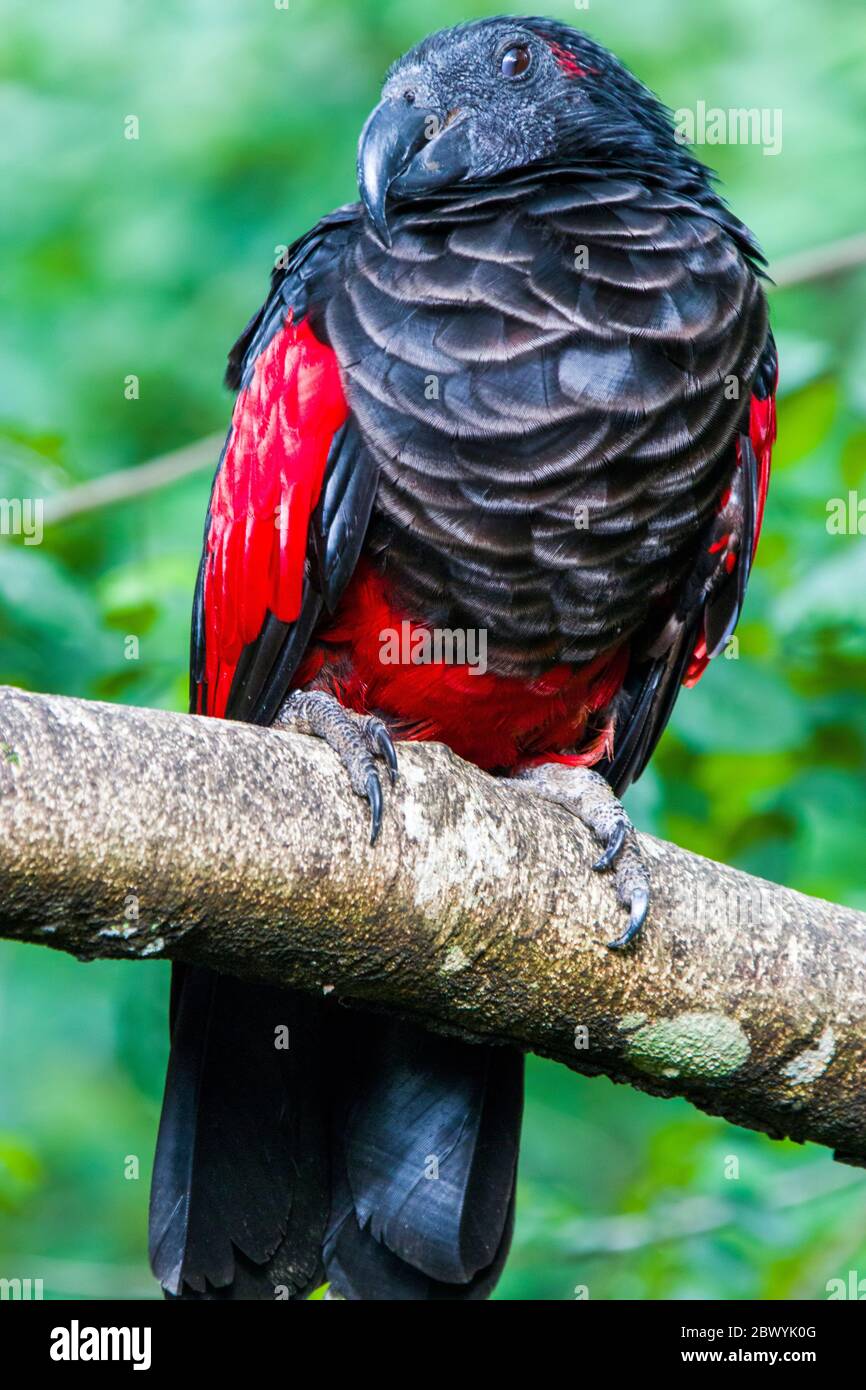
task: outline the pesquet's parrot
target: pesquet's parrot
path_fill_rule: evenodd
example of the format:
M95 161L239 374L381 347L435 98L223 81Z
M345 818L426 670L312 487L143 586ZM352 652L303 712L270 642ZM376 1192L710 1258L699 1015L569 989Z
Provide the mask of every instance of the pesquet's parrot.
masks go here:
M648 911L649 883L632 827L617 797L648 763L682 685L692 685L732 634L743 602L769 482L777 369L756 241L716 193L710 173L676 138L668 110L603 47L559 22L499 17L438 32L395 63L359 140L359 202L325 216L274 270L269 296L230 353L227 381L238 394L210 500L192 622L191 709L201 714L299 730L326 739L370 809L374 842L399 739L436 739L495 775L521 779L589 825L601 844L597 869L613 874L625 915L615 949L635 938ZM185 1298L302 1298L323 1281L342 1299L479 1299L490 1295L506 1259L512 1223L522 1097L522 1056L509 1048L472 1046L334 1003L239 982L202 968L174 967L170 1057L149 1218L152 1268L169 1295ZM488 665L383 660L382 633L446 630L484 633ZM274 1046L279 1028L289 1028L289 1049Z

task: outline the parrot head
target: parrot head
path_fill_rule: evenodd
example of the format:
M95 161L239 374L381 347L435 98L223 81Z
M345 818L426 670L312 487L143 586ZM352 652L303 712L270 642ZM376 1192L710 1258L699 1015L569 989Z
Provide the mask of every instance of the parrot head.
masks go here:
M365 123L358 148L358 179L361 196L380 241L390 245L388 214L393 204L455 191L529 169L572 164L604 166L605 171L683 168L706 177L706 171L676 142L671 113L607 50L574 28L551 20L503 17L459 25L433 34L393 64L386 77L381 100Z

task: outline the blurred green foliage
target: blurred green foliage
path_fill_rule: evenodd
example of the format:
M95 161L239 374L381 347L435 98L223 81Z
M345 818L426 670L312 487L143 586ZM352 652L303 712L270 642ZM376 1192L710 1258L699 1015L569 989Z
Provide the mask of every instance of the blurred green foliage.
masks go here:
M165 0L153 7L122 0L68 0L64 7L18 6L5 16L0 81L4 197L0 213L0 496L47 496L225 427L230 405L220 386L226 349L262 297L275 250L353 192L354 143L388 62L429 30L501 8L459 0L290 0ZM653 767L631 796L640 825L704 853L830 899L866 907L860 840L866 815L866 683L864 539L827 531L827 502L866 488L866 275L862 272L774 294L773 313L782 356L781 433L763 540L735 660L720 660L680 705ZM584 1284L593 1298L823 1298L826 1279L866 1267L864 1185L855 1170L835 1169L828 1154L770 1142L690 1109L532 1061L516 1246L499 1297L568 1300ZM0 954L0 1276L44 1277L47 1296L154 1296L144 1254L146 1196L165 1054L165 966L83 965L47 952L4 945ZM591 2L590 8L549 0L546 11L607 41L672 107L757 105L783 110L783 153L770 159L752 145L704 150L723 176L730 201L760 236L771 260L863 230L862 182L866 156L866 39L861 0L763 0ZM40 547L0 539L0 680L28 688L177 708L185 706L187 619L209 479L206 471L144 500L91 514L49 531ZM123 138L127 116L138 116L139 140ZM126 636L139 638L139 659L126 659ZM128 375L139 377L139 399L125 398Z

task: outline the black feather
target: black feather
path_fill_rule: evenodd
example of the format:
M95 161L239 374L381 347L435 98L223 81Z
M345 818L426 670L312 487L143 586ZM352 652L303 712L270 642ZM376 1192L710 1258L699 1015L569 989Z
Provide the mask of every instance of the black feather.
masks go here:
M242 1298L241 1285L259 1288L257 1296L275 1298L275 1284L285 1285L289 1296L299 1294L317 1275L328 1200L327 1145L321 1106L320 1005L300 996L234 980L203 968L174 967L172 1043L153 1173L149 1237L151 1268L167 1292L178 1297L224 1290ZM287 1029L288 1048L281 1046L280 1029Z
M496 1279L510 1238L522 1102L523 1057L512 1049L477 1046L433 1036L411 1025L367 1020L363 1056L354 1035L354 1065L343 1064L335 1132L335 1193L324 1247L326 1272L336 1287L346 1298L485 1298Z
M310 543L316 559L315 585L328 611L333 612L346 585L355 569L366 534L379 482L379 469L371 452L365 448L355 421L350 419L337 434L330 449L320 498L312 518Z

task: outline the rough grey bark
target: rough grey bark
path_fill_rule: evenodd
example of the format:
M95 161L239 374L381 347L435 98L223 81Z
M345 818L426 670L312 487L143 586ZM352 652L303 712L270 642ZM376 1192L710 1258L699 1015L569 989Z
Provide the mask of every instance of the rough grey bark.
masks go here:
M626 954L610 953L605 944L622 923L611 885L589 868L597 848L568 812L539 801L530 789L493 780L438 745L400 745L401 782L388 792L380 841L369 847L367 814L330 749L310 738L186 716L3 690L0 697L0 933L92 957L163 958L205 963L231 973L321 992L416 1018L434 1029L517 1044L585 1073L602 1073L663 1096L678 1095L744 1126L830 1145L848 1162L866 1164L866 916L779 887L642 836L654 883L654 903L644 935Z

